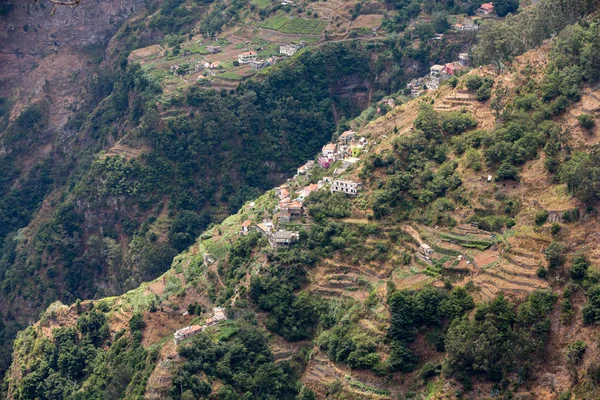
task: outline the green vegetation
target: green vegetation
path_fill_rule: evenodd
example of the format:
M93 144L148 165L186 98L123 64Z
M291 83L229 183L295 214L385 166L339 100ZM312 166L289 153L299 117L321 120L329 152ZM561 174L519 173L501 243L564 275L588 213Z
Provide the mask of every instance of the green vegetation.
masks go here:
M186 398L186 391L195 397L210 395L212 391L211 386L208 382L216 378L220 379L226 384L218 390L216 394L219 398L238 399L250 397L260 399L289 398L298 393L297 378L298 371L294 371L289 362L274 363L273 356L268 346L267 339L263 331L247 322L237 323L236 332L226 337L215 338L211 333L200 333L186 343L179 347L178 351L181 356L185 357L186 361L174 378L169 394L175 399ZM200 372L204 372L205 378L201 379L196 375Z
M109 332L105 312L98 307L83 311L78 319L76 327L63 327L54 329L50 338L40 335L31 327L22 333L15 343L15 349L36 348L36 352L29 354L39 358L24 375L15 391L15 399L33 399L68 398L72 399L138 397L143 395L147 379L154 368L157 354L154 350L148 351L141 344L141 330L143 326L143 319L140 314L135 314L130 321L130 329L117 332L113 339L108 340Z
M408 345L414 341L416 330L422 327L434 327L441 328L444 333L453 319L460 319L466 312L474 307L473 298L462 288L455 289L450 293L431 287L426 288L414 294L406 291L400 291L393 293L388 302L391 309L391 324L388 335L391 340L391 352L386 366L392 371L400 371L407 372L415 369L418 361L417 357L409 350ZM443 334L436 341L439 345L435 344L438 351L445 351Z
M488 303L477 307L473 320L462 318L454 320L448 331L446 342L447 357L444 373L453 376L467 388L471 388L471 376L480 375L494 382L500 382L514 372L522 382L531 379L532 367L531 357L543 351L550 332L550 320L548 316L558 296L548 291L536 291L530 295L524 303L517 307L500 295Z
M261 24L263 28L271 29L290 34L303 34L320 35L327 25L327 21L316 19L307 19L296 17L292 17L282 13L272 16Z

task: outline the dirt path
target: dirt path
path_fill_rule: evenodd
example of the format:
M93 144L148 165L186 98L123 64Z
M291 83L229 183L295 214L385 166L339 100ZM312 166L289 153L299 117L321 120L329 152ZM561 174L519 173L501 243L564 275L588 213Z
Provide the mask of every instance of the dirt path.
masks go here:
M408 233L420 244L424 243L423 242L423 240L421 238L419 233L415 229L408 225L403 226L403 228L407 233Z

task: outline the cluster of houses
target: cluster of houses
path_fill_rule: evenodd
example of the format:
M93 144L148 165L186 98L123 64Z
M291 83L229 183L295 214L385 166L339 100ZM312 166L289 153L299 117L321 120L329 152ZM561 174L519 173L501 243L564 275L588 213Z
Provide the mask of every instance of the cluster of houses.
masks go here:
M219 322L227 319L223 309L219 307L215 307L213 310L213 316L207 319L204 325L195 325L187 326L178 330L174 334L174 338L175 344L179 344L180 342L201 332L207 328L214 325L218 324Z
M413 97L417 97L427 90L435 90L439 87L440 83L448 79L458 71L466 69L470 64L470 58L468 53L459 53L458 60L453 62L442 65L440 64L431 65L429 74L422 77L411 80L407 85L407 90L410 90L410 95Z
M323 168L329 168L330 165L339 160L342 160L342 166L338 168L334 171L334 177L345 171L348 167L357 163L361 159L357 157L368 150L366 150L369 141L363 137L356 139L356 132L350 130L341 134L337 143L329 143L323 146L321 153L318 158L318 164Z
M291 180L275 189L275 193L278 198L279 202L273 211L272 219L267 219L255 224L250 220L245 220L242 224L239 234L244 236L254 231L266 237L273 248L287 248L299 240L299 233L278 228L280 224L299 220L307 215L307 211L304 206L304 201L313 193L327 187L332 192L338 192L354 197L362 188L362 183L344 179L334 179L350 166L356 164L359 160L356 156L367 150L365 148L368 142L365 138L356 139L356 133L352 131L347 131L340 136L337 143L330 143L324 146L318 161L318 165L327 169L333 161L342 160L342 165L334 170L333 177L327 176L315 183L293 189L292 185L301 176L310 176L317 163L311 159L297 169L297 174Z
M302 41L299 45L293 44L281 45L279 50L280 56L272 56L265 60L263 59L258 59L258 55L256 51L252 50L241 53L238 56L238 60L239 64L243 65L248 64L253 70L259 70L282 60L286 58L294 55L298 50L304 46L304 44Z

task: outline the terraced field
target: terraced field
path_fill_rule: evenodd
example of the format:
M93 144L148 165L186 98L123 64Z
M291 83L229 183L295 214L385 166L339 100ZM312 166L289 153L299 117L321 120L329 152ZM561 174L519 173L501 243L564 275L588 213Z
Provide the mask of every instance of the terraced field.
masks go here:
M291 18L291 17L284 15L276 15L266 20L261 26L261 27L274 30L288 34L297 34L320 35L327 26L327 21L318 19Z

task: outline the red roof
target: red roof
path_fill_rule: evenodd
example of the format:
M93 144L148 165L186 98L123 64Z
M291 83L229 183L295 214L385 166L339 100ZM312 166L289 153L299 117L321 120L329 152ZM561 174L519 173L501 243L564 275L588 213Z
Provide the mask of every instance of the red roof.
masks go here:
M312 192L318 190L319 188L317 184L311 184L307 186L303 189L309 192Z
M242 223L242 227L249 227L251 224L251 220L248 219Z
M302 207L302 203L297 201L295 201L290 203L286 206L289 208L300 208Z
M491 2L487 3L485 3L480 6L481 9L488 11L493 11L494 9L493 3Z

